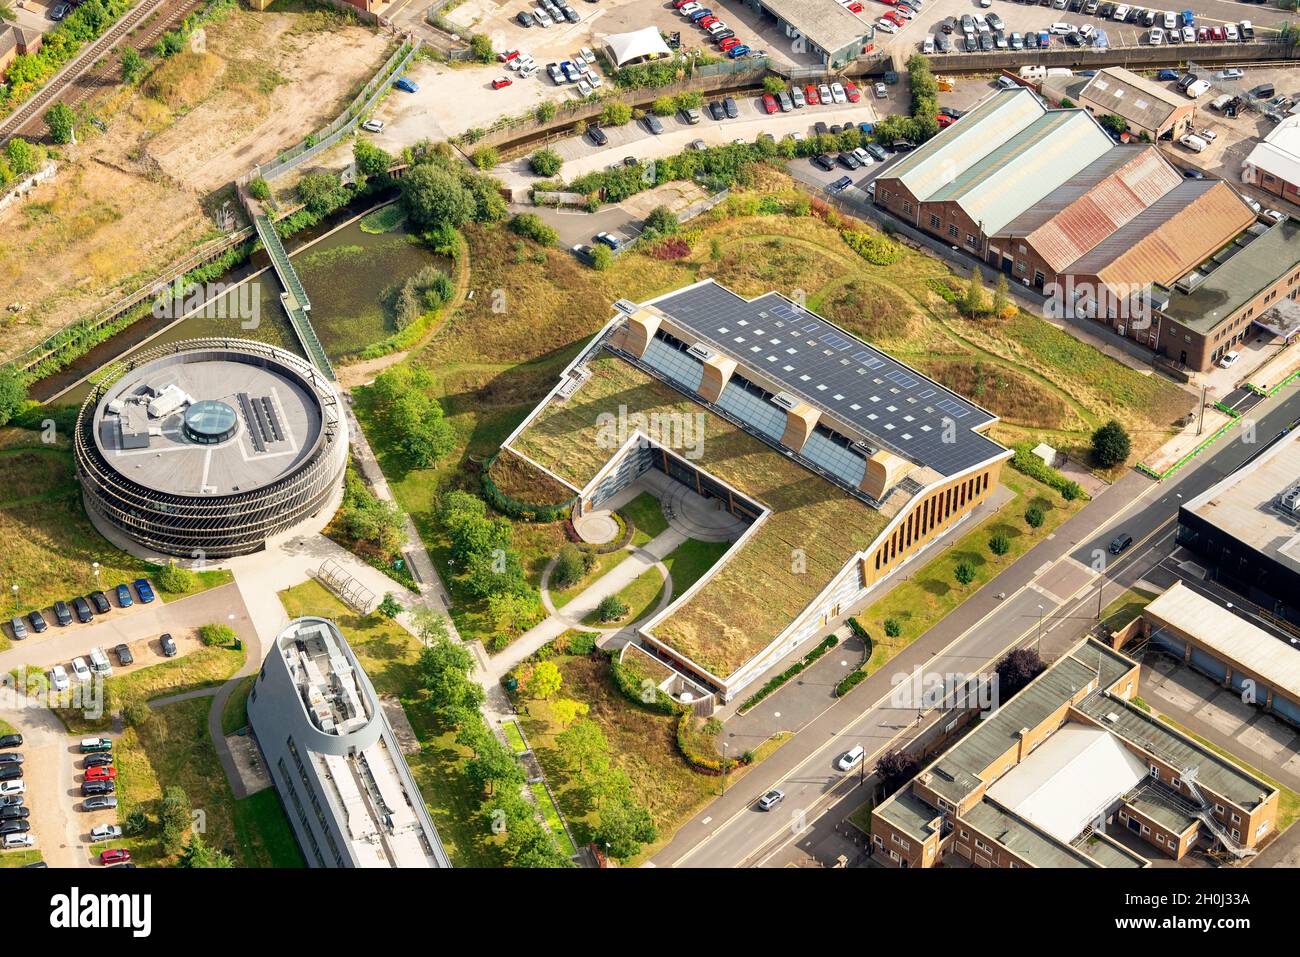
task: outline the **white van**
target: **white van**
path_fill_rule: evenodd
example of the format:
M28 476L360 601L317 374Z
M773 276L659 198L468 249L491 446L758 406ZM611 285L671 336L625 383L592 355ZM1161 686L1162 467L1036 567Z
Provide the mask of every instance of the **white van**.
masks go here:
M1203 151L1208 145L1206 141L1200 137L1193 134L1184 134L1179 141L1185 147L1194 152L1199 153Z
M1047 73L1047 68L1040 65L1027 65L1019 68L1018 74L1022 79L1030 81L1037 81L1046 77Z
M1189 98L1195 99L1209 91L1211 88L1211 84L1203 80L1198 80L1189 85L1185 92Z
M103 677L109 677L112 673L112 668L108 658L101 648L97 647L93 647L89 653L89 658L90 668L93 674Z
M1130 11L1130 7L1127 5L1120 5L1114 9L1112 17L1114 21L1124 21Z
M926 54L933 54L935 50L935 39L933 33L925 37L922 47L922 52Z

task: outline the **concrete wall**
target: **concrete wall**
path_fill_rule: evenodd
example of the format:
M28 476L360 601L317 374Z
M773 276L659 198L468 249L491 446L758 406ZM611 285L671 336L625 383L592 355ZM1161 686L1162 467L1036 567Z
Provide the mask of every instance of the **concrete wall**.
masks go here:
M1234 64L1248 61L1293 59L1294 47L1269 41L1257 41L1250 43L1232 43L1125 47L1112 47L1101 50L1085 47L1078 48L1057 44L1047 49L966 54L954 53L933 56L931 60L934 71L941 74L979 73L988 74L1007 69L1013 72L1026 65L1040 65L1050 67L1066 67L1078 70L1097 69L1108 66L1121 66L1135 71L1184 65L1189 59L1201 65Z

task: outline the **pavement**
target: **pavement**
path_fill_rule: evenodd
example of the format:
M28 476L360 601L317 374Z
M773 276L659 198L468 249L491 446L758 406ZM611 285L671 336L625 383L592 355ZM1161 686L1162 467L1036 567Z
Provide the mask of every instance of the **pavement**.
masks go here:
M1014 645L1031 642L1050 661L1096 627L1096 615L1107 600L1155 570L1173 549L1177 506L1246 462L1265 446L1226 438L1160 485L1133 471L1124 476L898 656L804 727L803 731L685 825L652 860L653 866L736 867L767 859L801 835L831 807L837 816L848 812L839 804L854 786L831 767L835 756L858 742L865 746L870 764L878 754L932 717L914 708L906 694L894 694L918 666L925 678L980 673ZM1293 385L1258 407L1258 435L1271 437L1300 419L1300 390ZM756 797L775 785L788 793L781 813L767 814L754 810ZM1136 543L1118 558L1111 558L1106 547L1119 529L1131 533ZM1085 572L1096 562L1104 576Z

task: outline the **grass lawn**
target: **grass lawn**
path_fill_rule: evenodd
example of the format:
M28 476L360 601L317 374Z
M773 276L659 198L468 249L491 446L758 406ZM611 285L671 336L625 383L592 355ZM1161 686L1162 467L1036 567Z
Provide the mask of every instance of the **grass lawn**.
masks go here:
M1148 604L1156 598L1157 594L1141 589L1126 589L1121 595L1105 606L1101 616L1103 625L1110 631L1118 631L1126 626L1139 616Z
M424 703L414 666L420 649L419 641L397 623L378 615L358 616L318 582L311 580L280 593L281 600L290 618L305 614L327 614L336 622L379 694L395 696L401 703L421 745L420 753L405 755L441 839L455 867L490 867L501 866L500 839L493 835L479 813L481 799L463 775L463 764L472 754L454 741L456 734L437 728Z
M510 720L503 723L503 731L510 747L517 753L523 753L526 749L526 745L518 725L516 721Z
M222 732L226 735L233 734L248 725L247 702L249 694L258 675L248 675L242 679L224 705L221 722Z
M655 610L666 588L666 583L663 576L657 567L652 567L643 573L618 592L616 596L628 609L627 613L617 619L610 621L602 621L596 609L583 616L582 624L591 627L612 626L620 624L628 624L639 621Z
M558 808L543 783L539 781L529 785L530 789L537 801L545 821L556 844L563 853L571 857L577 854L577 849L568 835L563 825Z
M672 577L674 598L682 594L710 569L730 548L730 542L706 542L690 539L664 557L663 562ZM636 622L655 611L662 597L666 583L657 568L651 568L617 593L617 597L627 605L629 612L619 622ZM584 617L583 624L590 626L603 625L594 611Z
M0 868L21 868L28 864L35 863L42 859L40 849L28 849L0 852Z
M1014 498L951 545L941 549L929 561L856 616L872 638L872 654L865 670L871 674L922 634L1064 522L1085 503L1081 500L1067 502L1055 491L1030 478L1007 467L1002 470L1002 484L1015 493ZM988 550L988 541L998 532L1009 538L1010 551L998 558ZM1046 516L1042 525L1034 530L1023 517L1031 503L1040 504ZM956 566L964 560L975 569L975 578L969 585L959 585L954 576ZM888 637L885 632L885 619L893 618L903 626L899 637Z
M124 675L109 678L105 683L105 700L102 714L95 718L73 708L59 708L54 710L72 734L88 734L110 730L112 726L112 713L128 701L136 698L147 701L201 688L220 685L239 670L245 659L245 651L229 648L203 647L183 656ZM197 699L205 708L211 704L211 698Z
M171 862L171 857L162 846L158 819L165 787L183 787L192 807L203 812L204 836L209 844L230 852L238 865L250 867L303 866L292 837L273 789L236 803L206 727L211 700L203 698L178 702L158 708L144 726L127 728L114 748L118 777L119 820L125 820L133 809L142 807L151 818L151 827L143 834L111 843L130 849L136 864L160 866Z
M551 588L550 595L556 609L562 608L623 561L632 553L624 548L617 551L597 555L596 560L591 569L581 580L573 585L563 589Z
M865 834L870 834L871 826L871 817L874 806L874 801L869 798L848 816L848 821Z
M1279 790L1279 802L1276 820L1276 826L1279 833L1291 826L1300 815L1300 794L1288 788L1262 772L1241 760L1239 756L1221 747L1190 730L1164 714L1157 714L1158 719L1233 763Z
M650 541L669 527L668 523L663 514L660 500L648 492L642 492L620 510L631 520L635 528L631 543L636 546L641 546Z
M0 720L0 735L16 734L16 728L4 720Z

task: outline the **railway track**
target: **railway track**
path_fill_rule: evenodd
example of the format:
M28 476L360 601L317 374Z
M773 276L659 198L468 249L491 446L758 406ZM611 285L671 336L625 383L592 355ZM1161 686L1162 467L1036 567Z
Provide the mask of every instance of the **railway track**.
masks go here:
M79 53L37 93L14 113L0 121L0 146L15 135L43 135L45 131L43 113L56 102L62 102L74 108L82 104L97 91L117 81L117 64L103 64L97 71L94 66L151 16L161 13L147 28L131 38L131 45L142 52L154 45L164 32L178 24L193 11L203 5L203 0L142 0L107 31Z

